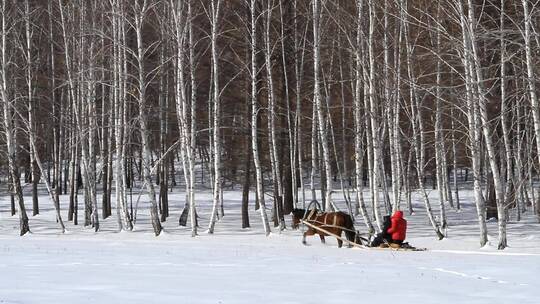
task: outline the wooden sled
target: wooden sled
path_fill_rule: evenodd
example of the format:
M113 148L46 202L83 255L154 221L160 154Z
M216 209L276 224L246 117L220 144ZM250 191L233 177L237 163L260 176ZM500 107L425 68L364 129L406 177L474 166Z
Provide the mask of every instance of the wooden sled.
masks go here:
M414 247L408 244L409 243L404 243L401 245L393 243L384 243L377 247L370 247L370 249L392 250L397 251L427 251L427 248L420 248Z

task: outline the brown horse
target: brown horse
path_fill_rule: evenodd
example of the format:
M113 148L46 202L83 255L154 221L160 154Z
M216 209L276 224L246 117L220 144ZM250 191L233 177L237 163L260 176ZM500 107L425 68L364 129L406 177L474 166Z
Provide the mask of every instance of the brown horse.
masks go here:
M314 226L319 227L331 233L341 237L343 231L344 231L347 239L352 242L357 242L357 234L353 224L353 220L349 214L342 212L324 212L320 213L315 209L310 210L298 209L292 210L293 228L297 228L302 220L306 221ZM302 243L306 245L306 236L309 236L319 234L322 243L325 243L325 238L328 234L308 226L307 230L303 235ZM342 248L343 241L337 238L338 248Z

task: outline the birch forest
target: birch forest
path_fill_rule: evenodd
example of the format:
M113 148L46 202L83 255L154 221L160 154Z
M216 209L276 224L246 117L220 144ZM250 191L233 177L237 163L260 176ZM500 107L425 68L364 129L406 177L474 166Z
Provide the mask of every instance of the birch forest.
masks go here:
M99 232L101 219L114 218L120 230L132 231L141 205L149 209L153 231L159 236L164 221L174 221L191 228L191 235L214 232L229 208L222 192L235 187L242 193L242 228L250 226L248 210L256 208L267 234L291 227L287 216L295 207L305 208L316 199L324 210L338 210L337 201L355 216L358 228L373 234L381 229L383 215L398 210L413 215L413 196L420 198L427 217L426 222L434 238L445 239L448 230L447 213L461 210L461 191L474 193L480 247L488 242L486 221L497 219L498 249L507 247L507 222L520 220L525 213L534 214L540 222L540 112L537 90L540 44L540 3L527 0L171 0L0 0L0 87L2 134L0 141L0 180L11 199L11 216L18 217L21 236L29 232L45 198L54 206L58 228L64 232L66 220ZM208 226L197 225L198 190L207 189L212 192L212 210ZM169 193L185 193L180 216L169 214ZM65 194L68 204L59 201Z

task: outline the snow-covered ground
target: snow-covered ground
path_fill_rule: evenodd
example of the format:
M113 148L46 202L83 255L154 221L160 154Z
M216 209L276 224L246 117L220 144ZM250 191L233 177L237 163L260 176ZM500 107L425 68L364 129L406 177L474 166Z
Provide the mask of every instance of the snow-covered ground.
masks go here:
M415 246L430 248L424 252L411 252L338 248L334 239L327 238L327 244L321 244L318 237L308 238L309 246L301 245L301 231L289 230L279 233L275 230L268 238L263 235L258 212L250 208L251 229L240 229L240 191L225 191L225 217L217 224L215 234L209 235L204 232L209 216L211 196L208 190L197 194L201 225L200 236L191 238L189 228L177 226L184 195L176 190L170 198L171 216L164 225L165 233L154 238L148 218L147 202L142 202L135 231L118 233L114 217L101 221L102 230L96 234L88 228L67 223L68 233L60 234L48 196L41 197L41 215L30 218L32 234L18 237L18 218L9 214L9 197L0 197L0 303L301 303L540 303L538 294L540 266L540 228L529 211L521 222L511 222L508 230L510 247L503 251L496 250L496 222L489 223L491 245L479 249L474 206L469 192L461 192L463 212L449 211L450 228L448 238L442 241L436 240L420 202L415 203L416 213L409 217L408 241ZM358 221L356 227L365 232L363 224ZM68 198L63 196L63 211ZM27 197L27 207L32 201Z

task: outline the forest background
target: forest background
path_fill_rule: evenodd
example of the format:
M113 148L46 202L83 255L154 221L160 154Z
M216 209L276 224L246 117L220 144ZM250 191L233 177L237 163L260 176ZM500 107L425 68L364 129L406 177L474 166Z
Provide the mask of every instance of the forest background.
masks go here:
M202 187L212 188L212 207L208 230L211 234L227 206L222 188L240 184L243 189L241 227L249 227L248 207L252 188L266 235L270 233L271 220L279 230L286 226L284 214L318 199L325 210L336 209L335 198L343 199L348 212L357 216L371 234L380 229L382 215L402 208L413 214L412 192L419 191L434 236L442 240L447 232L447 210L460 209L460 188L473 187L481 247L487 243L486 219L496 217L498 222L498 249L507 247L506 226L511 215L519 221L523 212L532 212L540 219L540 196L536 182L540 160L540 115L537 96L539 36L536 30L540 15L536 1L477 1L473 0L417 1L392 0L232 1L152 1L146 0L54 1L0 1L0 91L3 132L0 163L11 197L11 215L18 215L20 235L29 232L28 204L33 215L39 214L38 185L44 185L55 208L59 227L65 231L59 195L69 195L67 220L78 223L80 208L84 225L99 230L99 218L116 217L120 230L131 230L136 216L129 196L134 187L140 201L149 204L153 231L158 236L169 215L168 193L182 187L186 195L180 223L191 226L193 236L197 235L197 191ZM24 202L23 188L30 185L32 202ZM437 189L438 200L429 199L428 188ZM85 194L79 203L77 193ZM431 210L436 203L438 214Z

